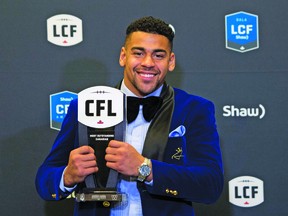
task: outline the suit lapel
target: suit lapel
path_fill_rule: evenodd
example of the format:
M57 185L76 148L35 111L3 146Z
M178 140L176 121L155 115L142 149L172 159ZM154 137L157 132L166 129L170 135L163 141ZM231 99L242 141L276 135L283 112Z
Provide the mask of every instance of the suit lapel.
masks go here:
M168 138L172 116L174 108L174 92L173 88L164 83L164 85L160 96L163 98L163 103L161 107L155 116L151 123L146 136L143 149L142 155L151 159L155 159L163 162L164 153L166 146Z

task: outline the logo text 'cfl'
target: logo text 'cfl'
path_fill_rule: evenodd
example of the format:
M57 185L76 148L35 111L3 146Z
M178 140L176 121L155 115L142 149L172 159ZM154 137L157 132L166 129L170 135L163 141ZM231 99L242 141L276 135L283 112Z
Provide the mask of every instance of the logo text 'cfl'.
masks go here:
M103 86L95 86L81 91L78 95L78 121L83 124L90 127L95 128L106 128L114 126L118 124L124 120L124 94L119 90L111 87Z

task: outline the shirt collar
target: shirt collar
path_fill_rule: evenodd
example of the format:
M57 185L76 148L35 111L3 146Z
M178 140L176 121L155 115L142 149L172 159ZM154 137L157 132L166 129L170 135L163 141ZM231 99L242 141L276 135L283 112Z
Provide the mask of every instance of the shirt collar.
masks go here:
M139 96L136 96L133 92L129 90L127 86L125 85L124 80L123 80L121 84L121 86L120 90L127 96L132 96L137 97ZM158 89L146 96L144 97L155 96L159 97L161 93L163 87L163 83Z

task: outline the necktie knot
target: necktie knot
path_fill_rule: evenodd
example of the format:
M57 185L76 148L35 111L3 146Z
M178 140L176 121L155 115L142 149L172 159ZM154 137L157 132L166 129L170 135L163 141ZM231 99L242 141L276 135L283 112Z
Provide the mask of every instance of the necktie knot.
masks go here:
M151 121L161 106L163 102L163 99L160 97L153 96L144 98L132 97L128 96L127 99L127 119L128 123L129 123L135 120L139 112L139 106L142 105L143 105L143 116L146 121L149 122Z

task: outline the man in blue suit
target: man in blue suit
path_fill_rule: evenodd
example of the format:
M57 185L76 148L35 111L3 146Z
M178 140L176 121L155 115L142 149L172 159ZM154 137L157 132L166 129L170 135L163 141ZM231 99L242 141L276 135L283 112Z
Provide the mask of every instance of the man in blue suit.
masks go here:
M174 30L172 26L159 19L151 17L143 17L131 23L126 30L126 39L120 53L119 63L124 69L124 79L116 86L128 96L142 98L155 97L159 99L157 103L158 110L149 118L145 112L144 105L140 105L139 113L135 115L136 119L128 117L125 142L114 140L110 141L105 153L106 166L119 172L118 190L127 195L127 200L124 204L104 208L96 202L75 202L75 208L74 215L105 215L166 215L187 215L194 216L193 202L209 204L215 202L219 197L223 188L223 169L213 103L203 98L191 95L179 89L173 88L165 82L166 74L175 69L175 55L172 50L173 46ZM88 146L79 147L78 134L77 107L77 99L70 104L69 110L49 155L39 169L36 178L37 191L44 200L60 200L83 187L85 178L89 175L98 172L97 159L92 148Z

